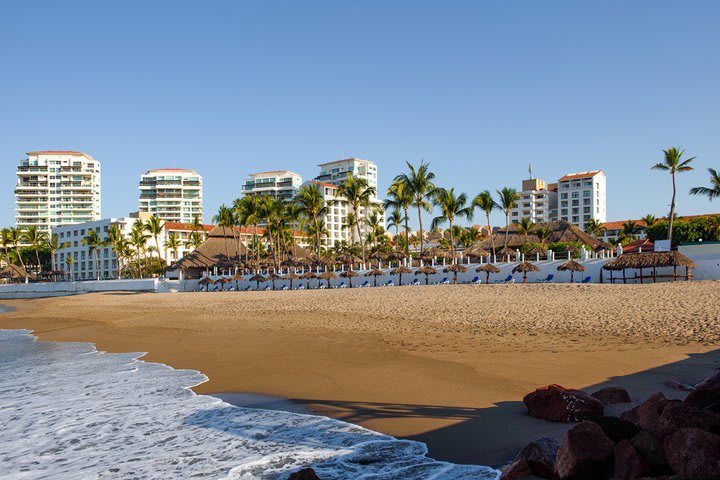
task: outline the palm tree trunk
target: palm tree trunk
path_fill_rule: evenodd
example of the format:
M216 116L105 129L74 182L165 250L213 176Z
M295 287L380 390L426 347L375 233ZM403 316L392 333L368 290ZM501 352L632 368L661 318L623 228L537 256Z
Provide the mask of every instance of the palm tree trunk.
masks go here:
M673 173L671 174L672 180L673 191L672 195L670 213L669 229L669 233L668 237L670 245L670 249L672 250L672 241L674 221L674 216L676 193L676 189L675 174Z
M95 249L94 250L95 265L96 275L96 279L99 280L100 280L99 260L98 251L97 253L97 248Z
M509 210L507 210L505 211L506 217L506 229L504 241L504 248L507 248L508 239L509 229Z
M406 251L406 255L409 256L409 241L410 233L409 235L408 214L408 208L404 207L405 216L404 220L405 226L405 231L406 235L405 240L406 245L405 246Z
M38 272L42 271L41 270L39 255L39 252L37 246L35 248L36 257Z
M450 239L450 246L451 264L455 263L454 248L454 238L452 229L453 225L452 219L449 219ZM456 275L455 277L455 284L456 282Z
M316 254L319 259L320 253L320 239L319 224L318 220L317 215L313 215L315 228L316 242Z
M490 214L486 213L487 220L489 231L491 242L493 258L493 262L495 259L496 251L494 242L494 238L492 230L492 228L490 225Z
M24 271L26 268L26 267L22 259L22 258L19 245L17 244L15 244L16 250L18 257L18 258L23 269Z
M421 256L425 248L424 247L423 228L422 223L421 208L420 204L417 205L419 224L419 233L420 251Z
M359 207L355 206L353 209L355 213L356 228L361 246L363 262L364 264L366 260L365 246L362 234L360 230L360 226Z

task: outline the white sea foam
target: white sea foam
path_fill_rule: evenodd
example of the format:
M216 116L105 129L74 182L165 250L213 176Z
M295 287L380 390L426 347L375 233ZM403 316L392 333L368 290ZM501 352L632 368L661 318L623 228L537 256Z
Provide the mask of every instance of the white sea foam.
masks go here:
M130 478L155 479L177 478L285 479L291 471L311 465L322 479L495 479L498 472L487 467L459 465L435 461L426 457L426 447L422 443L400 440L350 424L323 417L284 412L234 407L213 397L194 394L189 388L208 380L197 371L176 370L164 365L137 360L138 354L106 354L96 351L91 344L38 342L26 331L0 331L0 479Z

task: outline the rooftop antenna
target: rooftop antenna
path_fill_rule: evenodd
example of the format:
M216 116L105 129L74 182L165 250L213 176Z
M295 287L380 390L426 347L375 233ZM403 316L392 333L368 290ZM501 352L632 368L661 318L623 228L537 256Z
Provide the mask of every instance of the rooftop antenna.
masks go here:
M533 178L532 173L532 166L530 162L528 165L529 180Z

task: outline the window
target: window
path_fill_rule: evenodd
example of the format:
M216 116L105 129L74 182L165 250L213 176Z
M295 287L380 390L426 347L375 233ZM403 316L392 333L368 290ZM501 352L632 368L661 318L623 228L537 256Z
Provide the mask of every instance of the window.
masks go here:
M591 199L587 199L587 198L583 200L583 205L590 205L591 203Z
M579 200L572 200L572 206L579 206Z
M583 193L583 197L588 198L590 198L592 194L592 190L584 190Z
M575 191L572 192L572 197L573 199L578 198L579 198L579 192Z

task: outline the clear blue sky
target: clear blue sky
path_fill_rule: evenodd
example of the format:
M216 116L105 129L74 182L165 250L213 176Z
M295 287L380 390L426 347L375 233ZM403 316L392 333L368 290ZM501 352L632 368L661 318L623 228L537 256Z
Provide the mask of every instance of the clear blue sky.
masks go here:
M720 56L720 5L714 1L554 2L514 1L212 2L151 1L103 2L4 2L0 9L0 226L14 223L14 170L26 151L41 149L83 150L102 162L103 216L121 216L136 209L138 176L147 168L180 167L196 169L204 176L206 219L239 194L241 182L249 172L280 168L292 169L307 178L316 175L318 163L353 156L377 161L382 191L408 161L428 160L437 174L437 184L474 194L486 188L519 187L531 161L538 177L552 180L569 171L603 168L608 176L608 221L668 211L670 178L648 168L661 159L661 149L678 144L696 157L696 171L679 177L679 214L720 212L720 204L686 195L691 186L708 184L707 167L720 168Z

